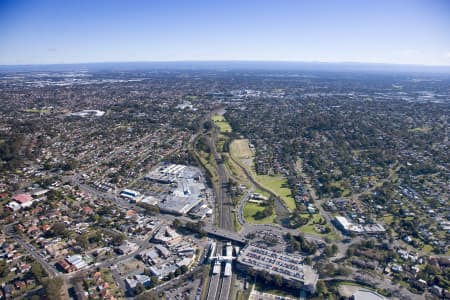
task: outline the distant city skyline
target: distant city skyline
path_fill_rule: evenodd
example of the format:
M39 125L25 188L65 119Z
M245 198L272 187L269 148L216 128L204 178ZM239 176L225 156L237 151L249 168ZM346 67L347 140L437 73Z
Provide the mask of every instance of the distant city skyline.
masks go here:
M156 1L108 1L104 0L82 1L67 1L45 0L40 1L0 0L0 65L86 63L107 62L166 61L275 61L328 62L351 62L450 66L450 1L440 0L388 0L366 1L362 0L276 1L272 0L186 1L178 0Z

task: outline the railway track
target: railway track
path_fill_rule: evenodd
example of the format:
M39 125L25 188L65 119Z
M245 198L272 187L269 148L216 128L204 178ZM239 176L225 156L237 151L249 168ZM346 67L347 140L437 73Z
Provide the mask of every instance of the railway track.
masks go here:
M205 138L211 151L216 163L216 168L218 179L218 183L214 184L214 191L216 198L216 203L218 210L218 221L219 228L234 231L233 215L232 210L232 202L228 192L229 178L223 161L221 156L218 152L216 147L217 135L216 129L214 128L209 131L210 135L206 132L198 132L191 140L191 149L195 151L196 144L199 138L201 137ZM228 299L231 285L231 277L223 277L222 270L217 274L212 274L209 286L207 298L209 300L224 299L222 300ZM218 251L223 251L223 243L218 242L217 247ZM209 113L203 120L201 127L203 127L203 123L211 117L212 113Z

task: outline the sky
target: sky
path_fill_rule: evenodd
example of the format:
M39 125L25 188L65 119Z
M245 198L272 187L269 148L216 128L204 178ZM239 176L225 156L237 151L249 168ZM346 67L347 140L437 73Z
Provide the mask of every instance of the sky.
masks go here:
M105 62L237 60L269 61L340 62L358 62L429 65L450 65L450 1L443 0L202 0L9 0L0 0L0 65Z

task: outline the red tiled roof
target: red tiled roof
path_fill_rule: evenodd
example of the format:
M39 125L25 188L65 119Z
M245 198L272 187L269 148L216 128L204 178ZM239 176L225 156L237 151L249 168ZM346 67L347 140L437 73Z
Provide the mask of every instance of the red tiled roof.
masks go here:
M127 216L132 216L136 214L136 211L134 210L129 210L126 212Z
M45 225L41 225L43 226L41 227L43 231L47 231L52 227L48 224L43 224Z
M11 198L15 201L22 204L23 203L24 203L28 202L32 200L32 198L30 194L18 194L16 195L15 195Z
M93 211L94 210L90 207L85 207L82 209L83 213L87 214L91 214Z

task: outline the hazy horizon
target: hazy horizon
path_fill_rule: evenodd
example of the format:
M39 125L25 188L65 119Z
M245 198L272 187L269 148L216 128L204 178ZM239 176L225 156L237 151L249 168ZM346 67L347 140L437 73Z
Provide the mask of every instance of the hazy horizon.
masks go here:
M149 61L133 62L95 62L63 64L34 64L12 65L0 65L0 72L66 72L86 70L89 71L135 71L174 70L187 71L191 70L238 71L276 71L299 72L351 72L384 73L410 73L441 74L450 75L450 66L433 66L405 64L392 64L347 62L338 63L326 62L311 62L289 61L235 61L165 61L153 62Z

